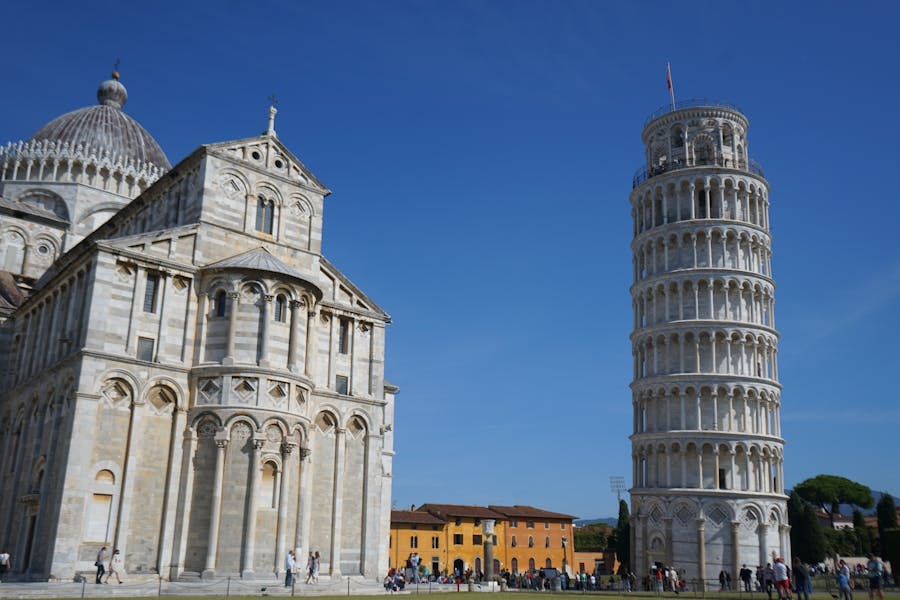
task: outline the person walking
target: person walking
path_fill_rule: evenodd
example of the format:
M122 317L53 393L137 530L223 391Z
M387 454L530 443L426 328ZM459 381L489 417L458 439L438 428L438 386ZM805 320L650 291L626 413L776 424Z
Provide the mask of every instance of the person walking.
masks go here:
M314 575L315 565L315 557L313 551L309 551L307 563L306 568L307 576L305 584L310 584L312 580Z
M4 579L6 575L10 570L10 562L11 558L9 553L4 550L0 550L0 583Z
M294 571L296 567L296 564L294 556L294 552L292 550L287 553L285 560L285 580L284 587L291 587L293 584Z
M795 556L792 562L792 569L791 573L794 579L794 583L795 589L798 595L798 600L809 600L809 595L808 591L810 574L809 569L799 558Z
M850 585L849 572L849 568L845 569L846 565L843 560L840 561L841 567L837 572L835 577L838 587L840 600L853 600L853 594Z
M791 596L790 586L790 582L786 565L781 557L776 558L773 568L775 579L775 584L777 589L779 600L790 600Z
M111 577L115 574L118 584L123 584L119 574L124 575L124 563L122 555L118 549L114 549L114 550L109 561L109 568L106 577L106 583L108 584Z
M762 586L768 597L768 600L772 600L772 592L775 585L775 573L771 563L766 563L765 567L762 571Z
M739 572L739 577L743 584L744 592L751 593L751 572L749 568L747 568L746 564L743 564Z
M883 564L878 557L868 554L867 557L868 561L866 566L869 585L869 600L873 600L874 596L879 596L877 597L883 600L882 583L884 572Z
M318 551L315 551L314 555L313 570L313 583L317 584L319 580L320 560L320 555Z
M107 559L107 547L103 545L96 555L95 566L97 570L95 578L95 584L102 584L102 578L105 573L105 563Z

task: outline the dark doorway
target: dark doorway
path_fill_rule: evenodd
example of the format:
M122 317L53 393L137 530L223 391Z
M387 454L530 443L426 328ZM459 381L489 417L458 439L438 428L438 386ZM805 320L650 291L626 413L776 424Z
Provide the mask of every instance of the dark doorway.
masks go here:
M464 561L461 559L456 559L453 564L454 574L461 577L464 573L465 568L464 565Z

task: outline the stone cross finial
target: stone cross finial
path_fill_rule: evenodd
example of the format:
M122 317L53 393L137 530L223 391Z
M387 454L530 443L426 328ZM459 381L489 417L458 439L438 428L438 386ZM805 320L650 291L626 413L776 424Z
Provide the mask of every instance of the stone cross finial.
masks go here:
M277 137L275 131L274 126L275 116L277 113L277 97L273 94L268 97L269 102L270 101L268 126L266 134L273 137Z

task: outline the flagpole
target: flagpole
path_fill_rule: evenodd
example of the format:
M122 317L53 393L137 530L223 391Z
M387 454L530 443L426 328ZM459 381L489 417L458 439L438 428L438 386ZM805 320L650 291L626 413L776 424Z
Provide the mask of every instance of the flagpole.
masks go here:
M672 80L671 73L670 65L667 61L667 85L670 95L672 111L676 110L675 98L674 93L674 88Z

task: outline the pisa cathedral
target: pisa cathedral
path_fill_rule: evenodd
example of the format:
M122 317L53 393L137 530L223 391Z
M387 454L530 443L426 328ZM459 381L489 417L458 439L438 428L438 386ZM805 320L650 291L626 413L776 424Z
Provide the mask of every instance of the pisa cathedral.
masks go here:
M322 575L374 578L387 570L395 387L384 380L385 328L391 317L322 255L323 207L329 191L275 136L273 106L267 132L257 137L202 146L173 167L153 137L122 110L128 94L116 74L98 89L99 104L59 116L27 140L0 147L0 465L0 548L11 552L13 580L70 580L79 571L92 571L96 553L103 544L121 549L128 574L170 579L217 576L270 577L282 567L286 551L320 551Z
M791 556L782 466L783 444L780 427L780 387L778 376L769 214L769 187L761 168L749 158L747 142L748 119L729 104L703 101L665 108L652 115L644 125L645 166L636 173L630 198L633 221L634 284L631 289L634 313L632 340L634 367L632 387L633 409L632 568L641 577L658 563L686 570L687 579L714 580L723 568L736 579L742 564L754 567L773 561L774 556Z

